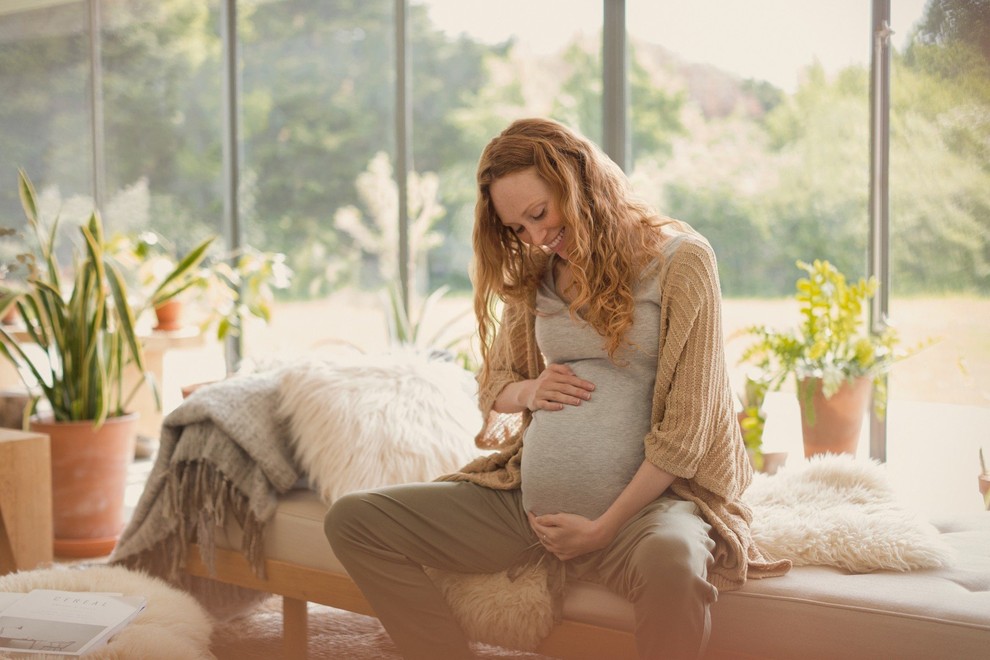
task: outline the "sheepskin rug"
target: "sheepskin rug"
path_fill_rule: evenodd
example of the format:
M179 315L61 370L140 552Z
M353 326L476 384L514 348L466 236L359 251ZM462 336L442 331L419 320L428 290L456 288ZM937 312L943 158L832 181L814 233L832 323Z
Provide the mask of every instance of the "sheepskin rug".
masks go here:
M211 617L192 595L177 589L157 578L119 566L94 566L90 567L64 567L17 572L0 577L0 592L28 592L34 589L52 589L70 591L101 591L144 596L147 600L146 608L103 646L85 655L88 660L216 660L209 648L213 625ZM67 657L60 654L17 654L2 657L54 660Z
M947 565L952 559L952 551L940 538L936 528L899 503L888 481L885 469L880 463L847 455L828 454L814 457L803 463L782 468L774 476L758 473L742 498L753 508L752 535L759 545L772 559L790 558L794 565L829 565L860 573L882 570L906 571Z
M380 486L432 480L439 475L455 471L482 452L473 443L482 422L477 400L477 386L473 375L452 361L435 358L416 350L372 355L348 355L293 364L282 368L278 414L288 424L294 457L306 470L311 486L329 505L342 494Z

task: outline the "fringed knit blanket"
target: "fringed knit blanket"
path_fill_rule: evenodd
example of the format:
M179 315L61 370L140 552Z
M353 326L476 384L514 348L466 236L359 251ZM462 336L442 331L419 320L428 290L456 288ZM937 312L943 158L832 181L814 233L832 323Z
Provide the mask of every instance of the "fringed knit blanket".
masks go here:
M185 563L188 543L194 539L203 548L204 558L212 571L215 528L224 526L228 516L233 516L244 530L242 551L260 574L263 569L262 542L265 523L274 515L278 495L287 491L301 478L275 409L278 403L279 373L273 372L227 379L195 392L163 420L158 456L139 503L110 560L177 582Z
M395 483L426 481L464 465L479 453L472 440L481 423L473 376L452 361L411 350L379 355L352 355L277 364L257 374L237 376L197 390L164 419L157 459L137 507L112 556L111 562L147 572L190 588L219 616L229 616L258 600L249 591L187 576L184 572L188 544L195 540L210 571L215 569L215 534L232 515L243 530L241 549L258 576L264 576L263 529L274 515L278 496L296 485L303 474L328 504L345 492Z

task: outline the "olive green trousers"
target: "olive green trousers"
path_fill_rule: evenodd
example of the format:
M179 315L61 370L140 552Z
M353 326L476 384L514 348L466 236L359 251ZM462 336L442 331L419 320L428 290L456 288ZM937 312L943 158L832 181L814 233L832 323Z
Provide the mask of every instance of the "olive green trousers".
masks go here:
M325 517L325 531L335 555L364 594L404 657L410 660L454 660L473 657L468 642L439 591L424 572L423 567L468 573L494 573L517 566L543 550L529 524L519 490L499 491L464 482L435 482L402 485L347 494L334 503ZM707 523L699 516L694 503L663 497L649 505L626 524L608 547L565 563L568 576L597 581L630 600L634 605L637 648L642 658L696 658L703 653L710 629L709 608L718 593L706 580L714 546Z

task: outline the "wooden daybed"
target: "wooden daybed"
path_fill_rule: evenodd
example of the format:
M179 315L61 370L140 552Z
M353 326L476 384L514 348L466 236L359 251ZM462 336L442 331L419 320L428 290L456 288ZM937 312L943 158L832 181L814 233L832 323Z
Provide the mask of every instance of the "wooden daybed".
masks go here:
M958 555L951 567L902 573L885 571L859 575L824 566L796 567L785 577L749 581L742 590L722 593L712 609L712 633L707 656L713 658L972 658L985 656L990 646L990 513L974 512L932 521ZM211 575L194 543L185 568L189 574L283 596L285 659L294 660L307 658L307 601L364 614L375 613L336 561L323 534L324 503L310 490L295 490L280 497L278 510L265 532L266 579L258 578L240 551L240 533L235 523L217 534L216 573ZM596 584L568 584L563 620L542 643L537 652L554 657L594 660L637 658L632 633L632 608L628 603Z

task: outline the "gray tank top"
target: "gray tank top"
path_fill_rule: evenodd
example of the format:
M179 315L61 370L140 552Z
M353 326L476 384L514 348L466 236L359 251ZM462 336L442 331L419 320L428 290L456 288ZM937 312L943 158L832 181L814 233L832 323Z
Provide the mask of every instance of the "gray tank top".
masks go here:
M605 350L603 337L579 318L571 319L566 303L555 292L552 260L537 292L536 339L548 363L567 364L579 376L595 384L591 399L559 411L536 411L525 434L521 468L523 506L537 515L564 512L596 519L608 508L629 482L644 460L644 439L649 430L659 347L659 267L656 259L645 271L634 289L634 323L626 337L633 345L620 348L613 363Z

